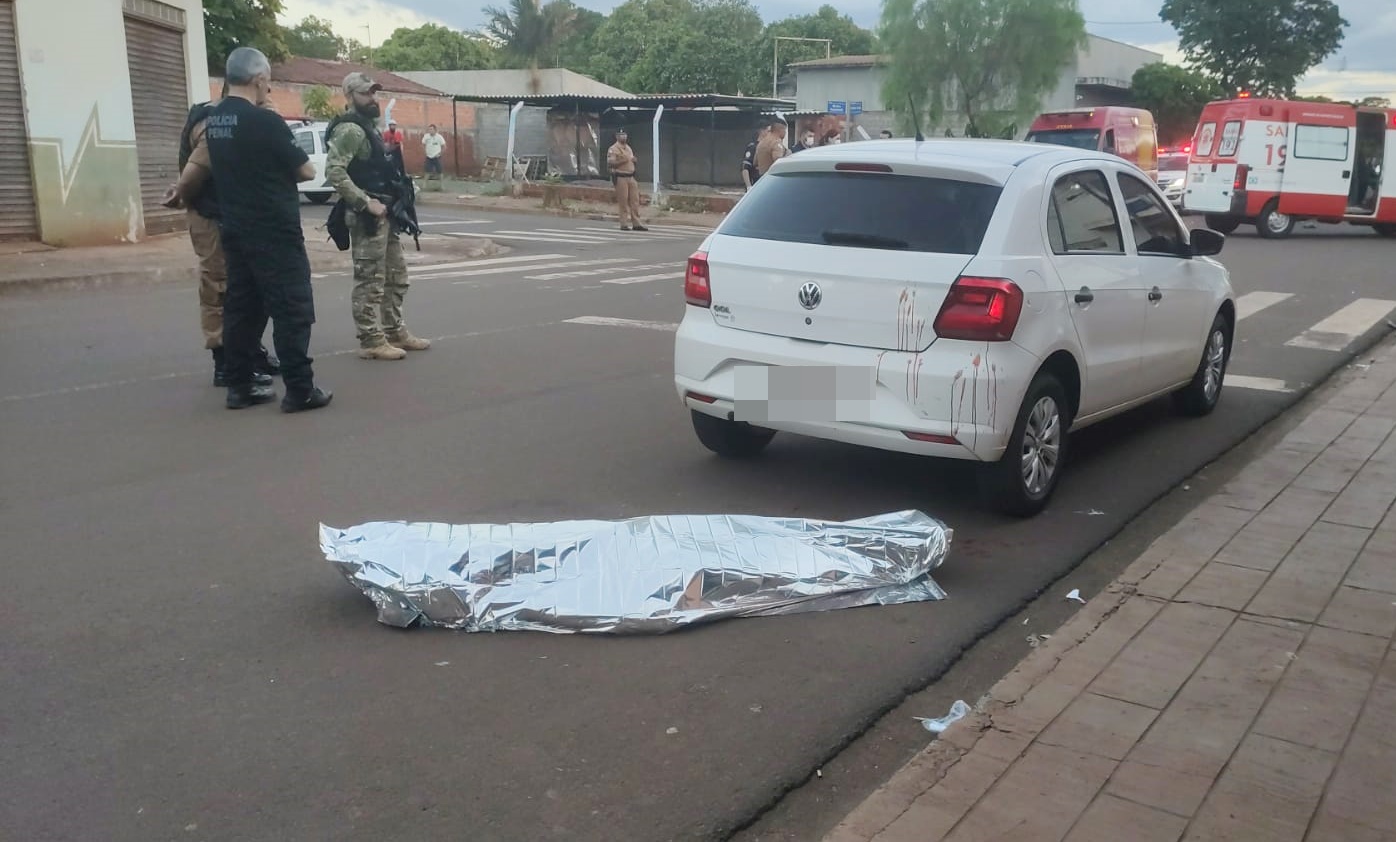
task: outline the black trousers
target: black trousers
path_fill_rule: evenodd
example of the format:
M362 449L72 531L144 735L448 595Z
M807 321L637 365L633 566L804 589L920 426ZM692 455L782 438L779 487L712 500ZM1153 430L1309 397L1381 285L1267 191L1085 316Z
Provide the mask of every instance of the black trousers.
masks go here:
M269 318L272 323L274 347L280 361L281 375L289 395L304 395L314 389L312 360L308 353L311 329L315 319L310 267L303 240L270 241L262 238L244 238L225 231L221 237L228 267L223 319L223 340L227 381L231 387L250 385L261 338Z

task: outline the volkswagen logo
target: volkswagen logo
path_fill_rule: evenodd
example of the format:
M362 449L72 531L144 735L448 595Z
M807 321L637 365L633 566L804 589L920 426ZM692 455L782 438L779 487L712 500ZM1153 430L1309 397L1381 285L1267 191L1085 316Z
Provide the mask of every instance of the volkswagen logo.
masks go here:
M798 293L798 300L803 307L808 310L812 310L818 307L822 300L822 293L821 289L817 283L811 281L802 285Z

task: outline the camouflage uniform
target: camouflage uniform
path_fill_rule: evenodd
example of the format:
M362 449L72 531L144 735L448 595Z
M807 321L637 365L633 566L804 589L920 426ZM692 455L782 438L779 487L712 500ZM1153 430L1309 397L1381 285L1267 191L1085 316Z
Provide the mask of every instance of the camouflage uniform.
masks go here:
M402 309L409 282L399 235L388 219L374 216L367 208L371 197L387 205L387 199L379 193L383 186L372 181L387 178L385 167L396 169L380 137L366 118L356 116L351 110L333 121L328 129L326 175L346 206L346 219L350 233L354 280L351 303L362 359L401 359L407 350L424 350L430 347L429 341L413 336L404 324ZM366 91L375 84L364 75L356 72L345 79L346 95L358 90Z

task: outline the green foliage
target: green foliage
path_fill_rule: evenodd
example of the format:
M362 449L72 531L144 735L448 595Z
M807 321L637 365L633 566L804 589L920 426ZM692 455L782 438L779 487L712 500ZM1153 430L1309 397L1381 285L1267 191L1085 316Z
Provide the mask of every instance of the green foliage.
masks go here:
M339 109L333 104L333 93L327 86L317 85L306 90L302 95L302 103L305 115L312 119L328 121L338 115Z
M595 76L610 84L635 93L694 93L759 94L769 88L769 66L761 53L759 34L764 28L758 11L746 0L629 0L615 8L594 36L595 59L591 67Z
M340 60L347 58L348 46L346 40L335 33L330 21L309 15L294 26L284 30L284 40L288 50L291 55L317 59Z
M815 42L781 41L779 45L779 72L783 77L792 63L832 56L874 54L877 49L876 38L873 33L860 27L848 15L841 15L835 7L825 4L812 14L791 17L769 24L763 34L762 55L767 67L777 55L773 50L776 36L827 39L832 42L827 52L824 44Z
M1132 93L1137 105L1151 111L1154 115L1161 143L1171 145L1191 136L1203 107L1209 102L1229 97L1222 86L1214 79L1194 70L1160 62L1144 66L1135 72L1131 84Z
M1088 39L1076 0L885 0L879 36L890 62L882 93L885 105L898 113L903 133L912 129L912 114L923 116L923 129L953 114L964 123L967 136L1003 136L1034 116L1044 95L1059 84L1061 73Z
M487 7L483 10L488 19L486 30L489 36L498 42L502 61L506 66L535 69L545 64L556 54L560 45L570 33L578 9L566 0L553 0L545 4L537 0L511 0L508 8Z
M482 39L468 36L458 31L434 24L426 24L416 28L397 28L389 38L371 51L373 65L388 70L423 71L470 70L491 68L494 64L494 48Z
M1177 29L1181 48L1191 65L1218 79L1230 94L1244 89L1257 96L1293 97L1297 80L1339 48L1347 23L1332 0L1265 0L1264 4L1249 0L1164 0L1159 17Z
M283 9L282 0L203 0L206 44L206 58L210 73L220 77L224 74L227 57L232 50L242 45L259 49L273 62L284 60L288 55L284 34L276 19Z

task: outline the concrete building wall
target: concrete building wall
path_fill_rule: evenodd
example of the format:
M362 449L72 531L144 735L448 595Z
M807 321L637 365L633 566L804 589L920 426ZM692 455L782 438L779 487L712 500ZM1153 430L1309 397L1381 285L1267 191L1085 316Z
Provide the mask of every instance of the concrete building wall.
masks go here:
M1076 82L1083 84L1110 84L1114 87L1126 88L1130 86L1134 72L1145 65L1162 61L1163 55L1136 46L1097 36L1091 35L1087 46L1078 56L1075 70Z
M885 73L883 67L870 66L844 68L822 68L797 71L796 108L800 111L824 111L830 101L862 102L863 110L869 112L882 111L881 89Z
M146 236L148 206L144 208L126 30L128 15L175 33L183 47L184 101L176 104L181 114L208 89L202 4L199 0L62 0L16 0L14 12L27 136L40 240L57 246L139 241Z
M475 144L480 163L489 157L505 158L508 149L508 129L510 106L501 104L485 103L477 105L477 126ZM516 120L514 153L516 157L531 156L545 156L549 155L550 133L547 120L548 108L526 106L519 111Z

